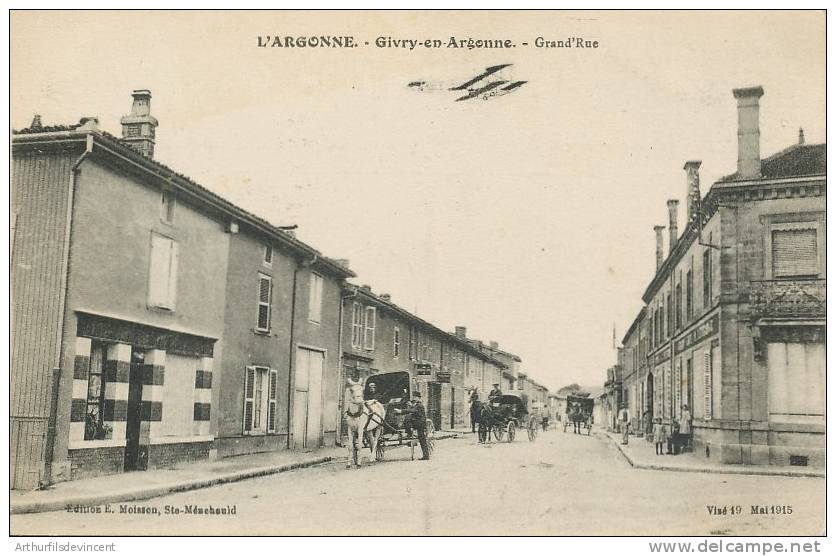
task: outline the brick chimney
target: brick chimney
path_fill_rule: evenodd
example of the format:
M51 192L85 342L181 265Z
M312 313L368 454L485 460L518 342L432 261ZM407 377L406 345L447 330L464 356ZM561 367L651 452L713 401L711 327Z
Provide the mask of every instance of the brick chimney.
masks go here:
M664 259L663 246L663 237L662 232L666 227L659 225L653 226L656 236L656 268L657 272L661 267Z
M466 330L467 330L465 326L456 326L455 329L455 336L461 339L466 339Z
M491 341L490 340L489 345L492 350L497 350L499 349L499 345L497 341Z
M339 259L335 259L334 261L340 266L344 268L349 269L350 267L350 260L348 259L341 258Z
M379 295L379 297L383 300L387 302L391 302L391 295L387 293L384 293Z
M131 113L121 118L122 132L122 141L138 152L149 158L153 158L155 143L155 130L158 125L157 119L150 115L150 106L151 94L149 90L142 89L133 91L133 101Z
M688 219L689 223L697 219L699 215L701 198L699 179L699 169L701 165L701 161L694 160L686 162L683 168L686 172L687 196L687 203Z
M667 204L669 215L669 254L673 251L678 240L678 225L677 221L679 200L675 199L668 199Z
M759 99L765 93L761 86L734 89L733 93L737 101L738 123L738 162L737 166L739 177L746 179L759 178L761 174L759 115Z

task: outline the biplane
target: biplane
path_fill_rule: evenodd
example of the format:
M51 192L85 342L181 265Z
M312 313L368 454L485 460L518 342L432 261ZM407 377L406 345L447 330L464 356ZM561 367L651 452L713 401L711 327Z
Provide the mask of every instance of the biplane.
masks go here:
M510 70L508 70L512 64L502 64L486 68L484 72L461 84L454 86L439 82L428 82L424 80L417 80L409 83L407 87L421 91L467 91L464 95L455 99L456 102L478 98L485 100L510 93L518 89L528 81L514 81L510 76Z

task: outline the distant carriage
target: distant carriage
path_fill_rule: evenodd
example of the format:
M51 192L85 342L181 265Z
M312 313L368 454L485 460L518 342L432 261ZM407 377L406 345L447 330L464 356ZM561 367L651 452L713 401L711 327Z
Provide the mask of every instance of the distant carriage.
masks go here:
M593 417L594 399L587 393L577 392L567 396L566 409L566 417L564 420L564 433L571 422L575 433L580 433L583 428L588 436L590 434L593 422Z
M492 434L497 441L505 439L509 442L514 442L517 430L522 429L526 430L530 441L536 440L537 424L536 418L528 413L526 401L523 395L517 394L505 394L492 399L487 403L483 403L481 409L479 417L479 442L483 443L488 441Z

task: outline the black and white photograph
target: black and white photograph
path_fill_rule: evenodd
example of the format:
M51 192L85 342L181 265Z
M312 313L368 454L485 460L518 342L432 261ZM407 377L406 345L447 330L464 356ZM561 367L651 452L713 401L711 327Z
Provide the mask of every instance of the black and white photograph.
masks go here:
M291 10L17 10L9 11L9 498L11 547L29 542L44 553L59 551L59 537L93 544L97 537L518 537L694 537L735 552L732 537L785 537L783 552L817 552L826 531L826 10ZM645 548L645 552L706 552L694 546Z

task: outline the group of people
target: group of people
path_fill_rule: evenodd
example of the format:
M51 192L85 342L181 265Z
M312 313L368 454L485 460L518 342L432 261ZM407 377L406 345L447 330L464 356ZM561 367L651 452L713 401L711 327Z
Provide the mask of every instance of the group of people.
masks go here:
M657 455L673 455L679 453L682 448L690 448L691 434L691 414L688 405L686 404L682 406L681 415L679 419L673 419L670 425L664 423L660 417L654 418L652 426L652 433Z

